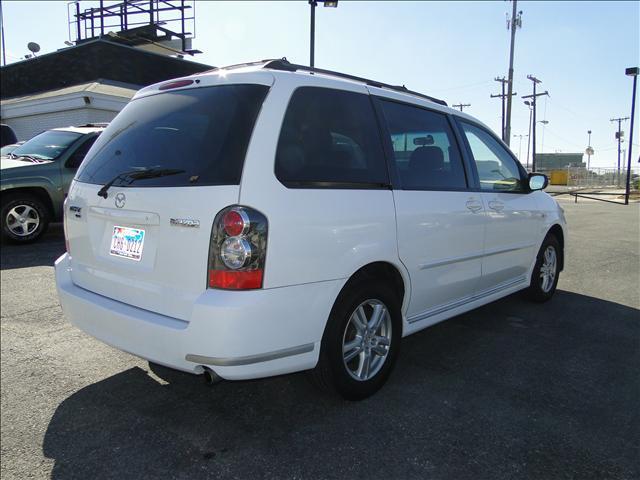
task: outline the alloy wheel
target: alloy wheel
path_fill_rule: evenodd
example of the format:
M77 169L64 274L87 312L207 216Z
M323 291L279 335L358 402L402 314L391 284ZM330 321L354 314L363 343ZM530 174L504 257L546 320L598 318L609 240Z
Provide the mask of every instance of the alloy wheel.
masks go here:
M366 381L372 378L380 371L388 356L391 343L392 331L392 324L390 312L384 303L376 299L370 299L361 303L352 313L344 331L342 345L343 361L346 368L351 377L359 381Z
M19 237L23 237L31 234L36 231L40 224L40 216L37 210L31 206L22 204L23 205L17 205L9 210L5 219L6 225L11 233Z
M544 251L542 264L540 268L541 288L544 293L548 293L553 287L557 270L557 256L555 248L550 244Z

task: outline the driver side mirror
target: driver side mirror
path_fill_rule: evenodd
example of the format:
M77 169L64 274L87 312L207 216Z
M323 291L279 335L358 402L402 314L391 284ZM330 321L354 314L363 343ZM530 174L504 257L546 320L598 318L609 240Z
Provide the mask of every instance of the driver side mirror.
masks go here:
M528 183L530 191L542 190L548 186L548 179L546 175L537 173L529 173Z

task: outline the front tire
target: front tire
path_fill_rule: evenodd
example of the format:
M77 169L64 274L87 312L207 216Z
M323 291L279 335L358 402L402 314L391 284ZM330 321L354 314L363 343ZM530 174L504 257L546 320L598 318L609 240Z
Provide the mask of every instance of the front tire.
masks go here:
M544 240L537 257L536 263L532 273L530 286L527 291L529 298L538 303L543 303L549 300L555 292L559 278L559 273L560 257L563 253L556 237L550 233Z
M50 220L47 208L41 200L31 195L26 194L11 196L3 205L0 214L0 218L2 222L2 237L15 243L19 243L23 244L32 242L38 239L46 232Z
M385 383L394 367L400 346L402 330L400 303L394 291L382 282L371 280L348 287L341 293L332 310L325 330L318 364L311 374L314 383L324 389L332 390L348 400L361 400L377 392Z

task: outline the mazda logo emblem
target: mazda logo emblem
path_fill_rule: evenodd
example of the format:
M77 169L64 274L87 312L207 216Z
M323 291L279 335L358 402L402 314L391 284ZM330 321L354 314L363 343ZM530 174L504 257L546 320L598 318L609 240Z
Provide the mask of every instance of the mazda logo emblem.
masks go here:
M126 200L126 197L124 193L120 192L115 197L115 206L118 208L123 208L125 204Z

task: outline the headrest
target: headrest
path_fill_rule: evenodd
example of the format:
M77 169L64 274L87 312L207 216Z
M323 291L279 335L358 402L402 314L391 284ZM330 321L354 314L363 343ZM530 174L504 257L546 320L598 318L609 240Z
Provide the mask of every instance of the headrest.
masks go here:
M429 170L439 170L444 168L444 157L443 152L439 147L431 146L423 146L416 149L411 155L409 165L409 169L420 168L425 168Z

